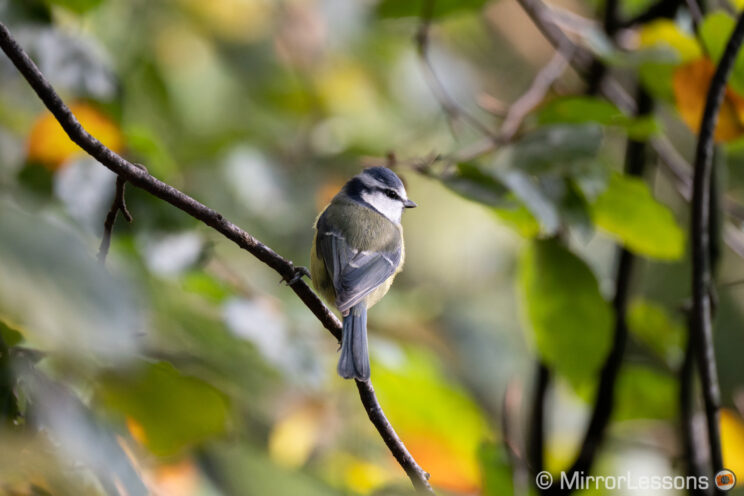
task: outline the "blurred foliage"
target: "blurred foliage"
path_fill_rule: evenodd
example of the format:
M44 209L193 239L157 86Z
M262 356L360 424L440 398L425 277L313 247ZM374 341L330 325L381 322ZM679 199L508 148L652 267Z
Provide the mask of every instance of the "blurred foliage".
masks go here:
M0 0L0 16L85 126L106 145L218 211L299 265L308 263L312 221L341 185L366 164L394 164L419 208L405 214L407 263L387 298L370 312L370 346L375 388L387 416L440 494L513 495L521 484L500 429L505 387L528 392L536 357L554 371L548 406L546 461L551 469L572 462L594 395L598 375L612 342L616 244L638 256L626 321L632 338L617 385L610 433L597 466L608 474L643 469L658 475L682 473L674 433L678 427L678 373L686 340L684 309L689 297L689 263L685 256L688 208L652 156L645 178L622 173L624 141L664 135L689 157L713 71L735 19L723 10L707 13L696 35L686 14L633 27L622 36L622 49L612 47L595 23L575 22L575 39L601 57L624 82L637 78L656 101L653 114L632 118L601 98L585 95L585 86L568 70L525 118L514 137L485 153L476 153L485 137L463 115L446 118L421 66L414 40L422 14L432 17L428 56L442 90L461 109L496 133L506 106L522 94L552 53L514 2L437 0L429 13L421 2L324 0L168 0ZM0 413L0 490L12 494L108 494L219 495L411 495L410 484L366 417L351 384L335 376L336 343L274 272L214 232L160 200L130 186L126 198L135 222L117 221L105 267L95 257L116 178L73 145L5 58L0 56ZM741 291L733 284L719 287L716 339L724 406L721 423L726 466L743 475L742 367ZM743 202L744 55L739 54L716 130L720 187L727 205ZM718 279L733 283L744 274L741 258L725 250ZM560 5L580 16L601 21L603 2L572 0ZM619 3L622 16L638 15L654 2L626 0ZM739 222L727 224L727 239L742 235ZM527 404L513 415L528 420Z
M587 265L553 238L552 240L534 242L525 252L520 262L520 289L526 315L533 333L535 345L542 359L550 367L577 385L585 384L597 375L610 348L612 327L610 306L601 296L596 279Z

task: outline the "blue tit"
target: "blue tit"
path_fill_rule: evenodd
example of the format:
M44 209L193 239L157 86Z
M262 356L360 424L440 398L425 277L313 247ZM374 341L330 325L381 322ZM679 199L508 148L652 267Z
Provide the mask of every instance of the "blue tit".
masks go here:
M367 310L387 293L396 274L402 269L404 258L404 247L401 217L404 209L417 206L407 196L403 183L395 173L384 167L371 167L349 180L318 217L315 223L315 235L311 255L311 277L317 291L340 311L343 317L341 352L337 369L340 377L367 380L371 376L367 344Z

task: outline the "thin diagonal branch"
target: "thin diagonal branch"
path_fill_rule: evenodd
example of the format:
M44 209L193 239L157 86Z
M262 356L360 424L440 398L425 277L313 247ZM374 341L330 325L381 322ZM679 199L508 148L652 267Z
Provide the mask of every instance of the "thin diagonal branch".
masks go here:
M739 17L716 69L707 94L705 107L701 123L695 157L693 180L691 234L692 254L692 286L693 304L690 327L702 389L713 473L723 469L719 419L720 398L712 331L712 311L711 298L712 284L710 252L711 191L713 170L713 137L727 82L733 68L734 62L744 39L744 12Z
M296 278L299 268L245 231L226 219L218 212L206 206L172 186L157 179L141 168L115 153L86 131L30 58L11 35L4 24L0 23L0 47L13 63L54 116L71 139L95 159L128 182L167 202L217 231L279 273L292 289L323 325L339 341L341 337L341 325L338 319L303 280ZM373 424L381 434L385 443L407 474L418 492L433 494L426 472L416 463L383 414L371 382L356 382L362 402Z
M498 137L491 131L487 125L480 121L477 117L461 106L453 99L438 76L429 55L431 21L435 6L435 0L423 0L419 28L415 37L417 50L423 69L423 74L431 91L444 113L453 136L457 136L455 124L458 119L468 123L476 130L493 141L498 141Z
M503 143L509 141L515 136L526 116L541 103L547 93L555 82L564 72L567 67L572 56L572 53L563 53L558 51L548 63L537 74L528 90L519 97L515 102L510 105L505 118L501 126L499 136L499 141Z

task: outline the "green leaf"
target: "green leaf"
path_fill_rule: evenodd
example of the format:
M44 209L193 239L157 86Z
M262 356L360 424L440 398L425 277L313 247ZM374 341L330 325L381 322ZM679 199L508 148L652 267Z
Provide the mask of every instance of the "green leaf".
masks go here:
M677 367L681 362L683 355L683 348L686 338L686 332L682 323L672 317L664 307L649 301L639 299L632 302L627 310L627 322L629 330L637 339L665 361L670 367Z
M542 106L537 115L539 124L548 124L565 123L576 124L593 122L598 124L623 128L630 136L637 139L646 138L658 131L658 124L652 117L640 118L635 118L625 115L613 104L602 98L569 96L555 99Z
M552 100L540 108L537 114L538 122L542 124L565 123L577 123L596 122L602 124L612 124L625 119L625 115L613 104L604 99L584 96L570 96Z
M52 5L56 5L60 6L77 13L81 14L98 6L104 1L102 0L45 0L48 4Z
M136 331L143 328L144 315L130 283L119 278L99 264L91 263L90 244L78 235L79 230L67 225L60 217L53 220L42 212L29 213L11 202L0 200L0 314L4 320L23 330L24 337L29 346L69 360L77 365L94 365L98 361L109 364L131 358L139 347Z
M377 6L377 12L380 17L419 17L423 14L422 1L381 0ZM488 0L439 0L432 2L434 9L431 15L432 18L437 18L454 13L470 10L473 11L478 11L486 4Z
M145 365L142 369L131 375L111 374L102 378L98 393L102 403L110 409L134 420L143 430L144 442L154 454L162 456L175 455L186 447L222 433L225 428L228 415L228 404L223 394L211 385L197 378L183 375L170 364L163 362Z
M657 119L652 116L643 116L645 117L632 118L623 126L629 137L636 140L645 140L661 132L662 128L661 124Z
M527 135L517 142L503 148L493 161L486 163L461 163L453 174L442 178L443 183L452 190L469 199L495 208L496 215L525 236L532 237L538 234L551 235L557 233L562 226L576 224L585 231L589 225L586 203L569 178L575 178L579 182L586 180L595 183L603 167L595 161L602 139L601 127L593 124L545 126Z
M291 470L276 464L263 451L248 443L242 442L215 443L207 447L200 457L210 469L210 474L220 481L221 494L288 496L339 496L351 494L350 491L333 487L311 472ZM212 494L209 490L205 494ZM338 470L337 465L333 470Z
M634 364L626 364L622 369L617 380L616 405L614 416L614 420L643 419L675 419L678 390L678 384L675 378L661 373L648 367Z
M726 44L734 29L735 23L735 19L725 12L720 10L711 13L706 16L700 26L699 30L702 43L712 60L716 62L720 59L725 49ZM740 51L736 58L733 71L729 83L733 88L739 92L744 92L744 54Z
M452 175L446 176L442 179L444 185L462 197L490 206L502 207L514 202L508 200L507 196L509 192L508 188L494 176L485 172L477 165L473 163L459 163L456 170Z
M503 181L520 200L539 223L541 227L541 231L550 235L557 233L561 225L561 220L557 205L546 193L539 180L516 168L510 168L500 174Z
M514 494L513 480L513 476L509 459L505 451L506 447L495 443L485 442L480 445L478 452L478 456L480 463L483 482L482 496L497 496L509 494Z
M15 329L9 324L0 318L0 338L5 346L9 348L14 346L18 344L23 340L23 336L21 332Z
M684 254L684 233L677 224L671 211L653 198L646 184L642 179L618 174L613 174L605 191L597 197L592 207L592 213L595 224L620 241L630 250L640 255L666 260L677 260Z
M674 73L679 64L675 62L645 62L640 65L638 73L641 82L646 90L653 96L668 102L674 102L673 77Z
M505 147L497 156L492 167L497 170L505 170L511 166L532 174L538 174L546 172L565 173L573 173L580 169L586 161L595 160L602 142L602 131L600 127L594 124L572 125L561 124L541 127L527 135L515 144Z
M201 271L193 271L182 276L182 285L185 290L198 294L213 302L217 303L222 302L234 293L224 283L211 275Z
M521 258L518 279L521 303L540 357L549 366L576 385L594 377L603 363L611 345L612 313L610 305L602 298L594 275L585 263L555 240L533 241Z
M526 238L533 238L540 234L540 224L525 206L520 204L513 207L494 208L494 213L497 218L509 226L522 236Z

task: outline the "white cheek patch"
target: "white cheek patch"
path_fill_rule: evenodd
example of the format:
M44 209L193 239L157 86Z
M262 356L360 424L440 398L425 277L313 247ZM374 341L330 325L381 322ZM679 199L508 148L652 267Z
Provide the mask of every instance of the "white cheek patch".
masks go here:
M400 223L402 214L403 206L401 202L397 200L389 198L385 194L378 192L371 193L367 192L363 192L361 196L364 201L368 203L390 220L396 223Z

